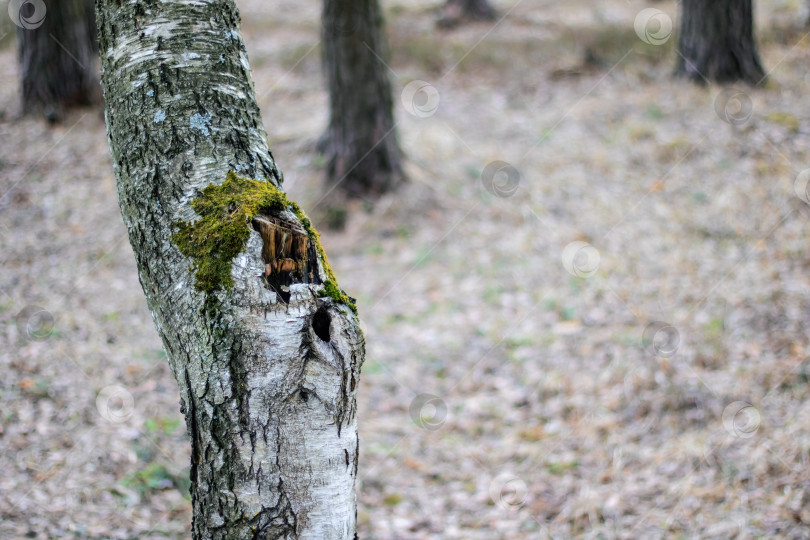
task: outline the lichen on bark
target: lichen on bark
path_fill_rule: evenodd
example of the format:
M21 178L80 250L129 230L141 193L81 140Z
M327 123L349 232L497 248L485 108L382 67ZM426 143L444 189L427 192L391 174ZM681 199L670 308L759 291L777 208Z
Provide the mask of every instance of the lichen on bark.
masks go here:
M301 224L315 247L326 278L319 295L333 298L336 302L346 304L356 315L357 311L355 303L339 287L320 240L320 235L298 204L289 200L284 192L270 182L240 177L231 170L222 184L209 184L192 200L191 206L201 219L193 222L177 221L173 224L178 230L170 237L181 253L192 260L195 272L195 288L206 293L231 289L234 284L231 272L234 258L245 249L250 233L250 224L255 217L261 214L277 214L286 210L292 212Z

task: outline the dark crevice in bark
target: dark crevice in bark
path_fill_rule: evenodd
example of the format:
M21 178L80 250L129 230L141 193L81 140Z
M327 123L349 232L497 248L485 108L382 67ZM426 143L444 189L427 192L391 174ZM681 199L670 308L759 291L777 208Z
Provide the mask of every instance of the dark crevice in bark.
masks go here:
M759 58L753 32L753 11L752 0L683 0L681 10L682 14L678 47L679 53L675 74L701 84L709 82L728 83L740 81L753 85L764 84L766 76Z
M187 408L186 420L189 436L191 443L191 456L190 473L189 477L191 484L190 494L192 498L192 504L198 504L198 499L196 491L194 488L198 483L198 465L201 461L200 450L200 443L199 430L197 424L197 411L195 406L193 393L189 390L188 410ZM188 372L184 371L187 388L192 389L190 378ZM198 519L195 513L192 523L192 530L197 530L195 522Z
M245 366L241 349L241 344L236 344L233 349L228 364L231 382L231 391L234 399L239 406L239 425L241 433L247 433L250 429L250 414L248 410L248 397L249 391L245 385L247 381L247 367ZM251 431L250 436L255 436Z
M359 461L360 446L359 435L356 440L356 445L354 459L354 464L353 475L356 477L358 471Z

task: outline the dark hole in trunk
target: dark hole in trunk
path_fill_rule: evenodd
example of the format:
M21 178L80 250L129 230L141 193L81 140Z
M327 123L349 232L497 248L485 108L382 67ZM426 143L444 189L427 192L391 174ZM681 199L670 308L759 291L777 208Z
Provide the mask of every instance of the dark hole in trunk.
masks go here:
M314 331L317 336L324 341L329 342L330 340L330 332L331 318L326 309L320 308L313 316L311 325Z

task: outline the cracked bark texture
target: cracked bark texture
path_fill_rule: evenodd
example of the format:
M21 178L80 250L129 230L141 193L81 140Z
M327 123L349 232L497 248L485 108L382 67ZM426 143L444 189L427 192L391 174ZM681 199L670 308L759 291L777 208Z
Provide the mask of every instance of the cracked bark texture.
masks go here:
M375 197L392 189L404 178L401 151L398 145L393 114L392 90L389 75L387 45L385 40L383 15L377 0L323 0L322 17L322 53L330 100L330 121L320 145L326 159L326 181L328 187L337 187L350 197Z
M239 16L233 0L96 0L109 142L113 158L121 209L135 256L143 289L178 385L192 447L191 471L193 515L192 532L195 539L338 539L355 538L356 500L354 489L358 454L355 393L365 345L355 316L346 306L318 296L319 283L292 283L286 303L266 284L262 235L252 228L246 249L233 260L233 289L206 294L196 290L190 263L170 241L174 221L197 219L189 203L206 185L223 183L229 170L281 186L282 176L268 148L239 26ZM298 220L290 211L269 218L290 222ZM323 261L318 260L318 272L323 279Z
M677 76L681 76L702 84L711 81L721 83L728 83L740 81L753 85L763 84L766 76L759 58L753 32L753 11L752 0L683 0L681 10L681 21L678 48L679 54L675 72Z
M47 3L41 27L28 29L18 28L17 33L22 86L22 100L23 112L27 114L43 112L49 120L56 121L62 119L64 107L87 105L100 101L99 81L95 59L96 47L94 12L92 0L62 0ZM24 3L20 8L23 15L34 4Z

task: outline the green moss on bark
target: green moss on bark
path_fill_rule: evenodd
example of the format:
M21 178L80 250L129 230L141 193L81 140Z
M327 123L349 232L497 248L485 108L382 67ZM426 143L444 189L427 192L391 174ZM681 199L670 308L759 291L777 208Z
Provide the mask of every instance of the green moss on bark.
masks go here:
M249 237L252 218L259 214L277 214L284 210L289 210L297 217L315 246L327 278L319 294L344 304L357 313L356 304L338 287L336 278L320 241L320 235L306 215L296 203L288 200L285 193L269 182L238 177L232 170L221 185L208 185L190 204L201 218L193 223L181 221L173 223L178 230L172 236L172 240L181 252L192 260L195 271L196 289L207 293L232 288L234 284L231 274L233 259L245 249Z
M323 264L324 272L327 278L323 285L323 289L319 292L320 296L327 296L332 298L337 302L345 304L356 314L358 313L357 307L353 300L340 289L337 283L337 279L332 269L322 245L319 232L315 229L310 220L296 202L289 202L289 208L296 216L306 231L310 239L315 246L320 260Z

